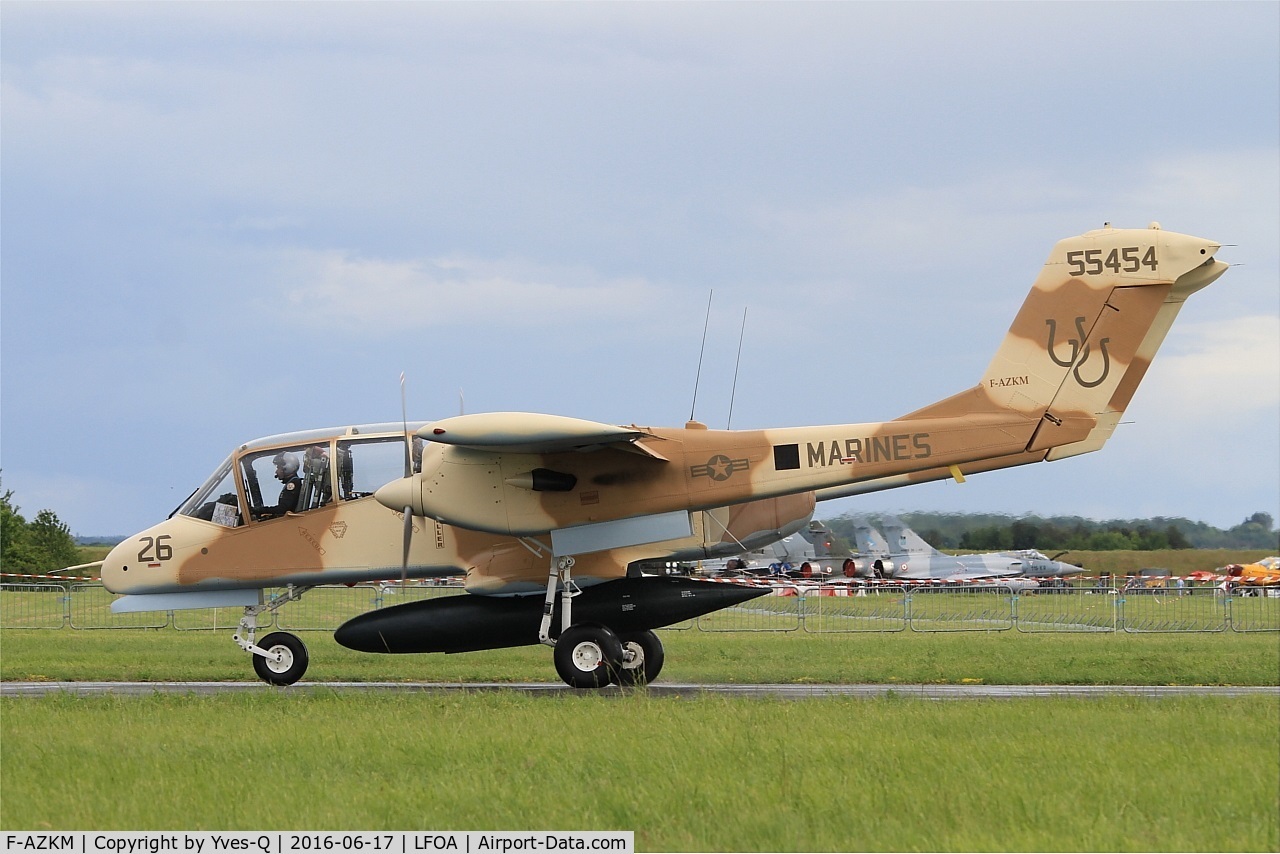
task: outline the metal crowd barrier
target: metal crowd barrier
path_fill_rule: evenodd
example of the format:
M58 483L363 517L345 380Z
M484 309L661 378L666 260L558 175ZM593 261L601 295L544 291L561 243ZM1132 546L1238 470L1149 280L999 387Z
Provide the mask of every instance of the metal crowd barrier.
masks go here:
M359 585L352 587L318 587L305 593L300 600L283 605L277 612L276 627L291 631L332 631L348 620L364 612L414 601L466 594L462 584L421 586L417 584L401 586L397 582L377 585Z
M906 630L909 624L909 596L905 586L878 586L871 587L819 587L816 595L803 595L803 625L805 632L813 633L897 632Z
M67 621L70 593L67 585L44 583L0 583L0 628L61 629Z
M998 585L963 585L956 588L924 586L908 590L907 610L911 630L919 632L1004 631L1014 628L1015 594L1011 588Z
M170 612L143 612L124 614L115 614L110 611L110 604L116 597L99 584L90 582L72 583L69 589L69 605L68 624L75 629L112 629L165 628L169 623Z
M803 618L803 598L799 596L797 587L786 585L772 586L769 594L732 607L698 617L694 623L701 632L793 632L800 629Z
M1138 588L1122 591L1119 597L1122 630L1129 633L1152 632L1224 632L1230 627L1229 598L1225 592L1216 588L1196 588L1180 589L1159 587L1155 588Z
M1025 592L1017 598L1015 624L1018 631L1026 633L1059 632L1114 632L1121 626L1121 600L1115 588L1090 586L1083 587L1049 588L1043 591Z
M1154 588L1129 589L1091 586L1044 588L1030 591L998 584L940 585L873 582L829 585L772 584L766 596L666 628L715 632L803 632L815 634L839 634L863 632L957 632L966 631L1180 633L1280 632L1280 590L1261 588L1225 590L1220 587ZM112 614L109 606L114 597L98 583L17 582L0 583L0 629L173 629L183 631L235 629L243 612L240 608ZM409 601L464 594L462 584L400 584L392 582L376 585L314 587L298 600L260 617L260 628L276 627L292 631L331 631L356 614ZM266 596L283 595L283 590L268 590Z
M1280 631L1280 589L1270 588L1236 592L1227 598L1231 630L1238 632L1261 632Z

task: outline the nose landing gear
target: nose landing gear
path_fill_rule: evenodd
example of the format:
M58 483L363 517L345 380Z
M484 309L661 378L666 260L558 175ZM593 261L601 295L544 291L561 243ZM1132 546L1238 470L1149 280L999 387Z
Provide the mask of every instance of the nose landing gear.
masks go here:
M260 593L258 606L245 606L244 613L239 623L239 630L232 638L243 650L251 653L253 667L258 677L269 684L282 686L294 684L305 674L309 664L309 653L302 640L289 632L273 632L264 637L260 645L254 642L258 615L264 612L273 613L285 604L298 599L312 587L290 587L284 595L275 597L269 602L263 602Z
M307 648L301 639L294 635L286 632L273 632L262 639L260 646L267 655L253 654L252 659L253 667L257 675L265 682L275 685L289 685L299 680L305 672L309 663L309 656Z

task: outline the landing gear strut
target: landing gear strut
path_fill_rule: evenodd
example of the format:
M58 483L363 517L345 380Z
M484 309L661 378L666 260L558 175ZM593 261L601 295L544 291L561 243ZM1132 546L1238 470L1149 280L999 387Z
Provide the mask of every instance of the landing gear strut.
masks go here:
M309 655L303 640L288 632L273 632L264 637L260 646L254 642L258 615L264 612L272 613L289 602L296 601L312 587L290 587L285 594L264 603L261 598L257 606L246 606L239 624L239 630L232 638L242 649L252 654L252 663L257 676L267 683L281 686L293 684L302 678L309 664Z
M661 643L653 631L632 632L621 638L609 627L595 623L574 624L572 620L572 599L582 592L572 581L571 573L575 561L570 555L553 558L548 579L542 619L539 630L539 642L553 647L553 659L557 672L565 683L575 688L597 689L612 683L627 686L647 684L656 678L663 665L664 655ZM561 630L557 640L550 635L557 588L561 598Z

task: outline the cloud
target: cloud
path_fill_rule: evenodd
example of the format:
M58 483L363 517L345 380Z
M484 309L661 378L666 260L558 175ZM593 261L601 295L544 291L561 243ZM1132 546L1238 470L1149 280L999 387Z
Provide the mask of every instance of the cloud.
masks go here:
M1269 413L1273 428L1280 411L1280 317L1272 315L1256 315L1209 323L1177 323L1167 345L1172 351L1159 353L1139 393L1141 398L1152 401L1145 407L1148 416L1166 420L1181 429L1196 428L1228 419L1237 421Z
M1149 216L1161 220L1163 227L1177 231L1201 234L1231 244L1238 244L1253 264L1264 261L1273 266L1277 260L1277 232L1280 228L1280 207L1275 202L1280 196L1280 148L1271 145L1260 147L1204 149L1197 152L1151 157L1136 182L1116 193L1116 201L1122 210L1149 211ZM1176 212L1180 219L1174 220L1166 211Z
M505 329L522 328L547 335L568 334L583 322L612 327L657 313L664 300L665 288L637 277L609 279L582 268L550 268L527 263L466 258L408 259L363 258L340 250L291 250L281 255L286 287L272 298L300 324L316 329L337 329L354 334L479 325Z
M1245 227L1246 234L1232 234L1230 242L1251 242L1274 250L1280 211L1274 203L1280 192L1280 149L1267 147L1205 149L1194 153L1153 155L1127 164L1108 192L1099 194L1097 183L1078 173L1093 166L989 163L981 173L927 184L901 182L889 187L852 188L842 196L799 205L762 203L751 209L750 220L760 230L805 247L810 254L820 251L870 254L897 269L936 269L968 251L988 256L997 243L1066 238L1066 233L1043 234L1045 227L1058 228L1073 215L1080 233L1110 220L1118 227L1142 228L1155 218L1174 231L1197 233L1199 228Z

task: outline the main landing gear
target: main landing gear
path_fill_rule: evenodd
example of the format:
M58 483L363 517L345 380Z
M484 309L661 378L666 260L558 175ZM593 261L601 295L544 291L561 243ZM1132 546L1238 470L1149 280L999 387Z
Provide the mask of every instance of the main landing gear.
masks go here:
M656 634L649 630L627 633L621 637L607 626L589 622L574 624L572 620L572 599L582 592L572 581L571 572L574 561L572 557L558 557L552 563L539 633L539 642L553 647L553 659L557 672L565 683L574 688L598 689L614 683L624 686L644 685L654 680L662 668L664 657L662 645ZM557 587L561 594L561 631L557 640L549 636Z
M556 669L561 678L569 685L576 688L601 688L613 681L623 665L624 653L623 645L616 634L606 626L590 623L583 623L566 628L554 643L553 656Z
M289 632L272 632L264 637L260 645L254 642L258 615L264 612L272 613L289 602L297 600L312 587L290 587L285 595L273 598L270 602L245 607L243 615L239 623L239 630L232 638L242 649L252 654L252 663L257 676L269 684L284 686L297 682L305 673L309 664L308 650L301 639Z

